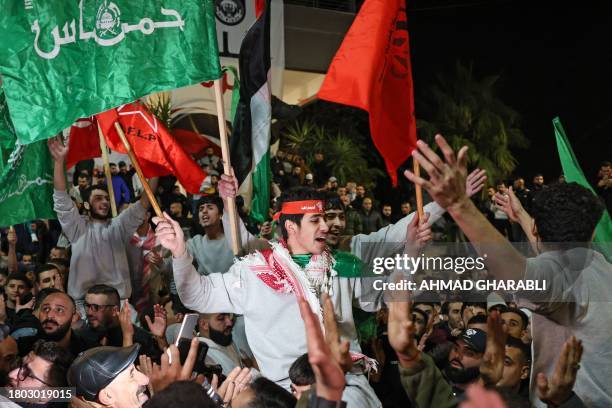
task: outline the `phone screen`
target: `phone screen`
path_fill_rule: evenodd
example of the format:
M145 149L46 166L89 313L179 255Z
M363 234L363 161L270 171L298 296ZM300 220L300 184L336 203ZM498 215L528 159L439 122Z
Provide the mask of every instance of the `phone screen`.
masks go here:
M182 339L185 339L189 341L193 338L195 328L197 324L199 315L194 313L190 314L186 314L182 322L175 344L178 347Z

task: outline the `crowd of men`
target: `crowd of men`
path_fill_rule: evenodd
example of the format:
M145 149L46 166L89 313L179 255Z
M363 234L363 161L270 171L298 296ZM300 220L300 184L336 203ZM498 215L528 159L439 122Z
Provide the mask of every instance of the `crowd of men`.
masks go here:
M59 402L33 393L21 400L3 391L0 406L149 407L217 406L248 407L530 407L611 407L612 349L607 342L612 331L612 267L604 255L588 245L612 193L611 163L604 161L593 185L600 197L579 185L560 179L548 185L539 173L527 189L524 178L488 183L482 169L467 173L465 148L455 153L441 136L436 137L440 155L420 141L414 155L426 176L405 172L406 179L421 186L432 199L420 217L408 196L398 209L376 198L362 185L334 177L323 152L316 152L310 164L298 155L279 150L272 160L273 184L270 217L262 222L251 222L233 176L221 175L221 160L210 151L197 162L212 176L200 196L187 196L172 177L148 180L165 213L156 216L138 178L126 163L111 164L113 192L119 214L114 218L104 173L86 161L77 165L71 184L66 181L65 158L68 150L58 138L48 141L54 161L54 207L58 220L38 220L4 229L0 256L0 385L5 390L67 389L75 393ZM403 253L415 257L427 251L436 236L431 230L440 222L453 222L485 262L487 279L545 280L546 290L520 293L472 293L434 291L374 290L366 272L374 259ZM241 258L234 257L226 205L233 197L238 204ZM180 343L182 323L194 312L198 321L188 343ZM388 282L422 272L396 270L381 277ZM510 242L530 241L532 254L525 257Z

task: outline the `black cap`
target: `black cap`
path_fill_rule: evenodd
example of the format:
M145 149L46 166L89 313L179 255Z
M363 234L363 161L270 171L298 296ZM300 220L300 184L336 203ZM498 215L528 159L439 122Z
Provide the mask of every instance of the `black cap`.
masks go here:
M461 335L456 340L463 340L468 347L479 353L484 353L486 348L486 344L487 336L486 332L479 329L470 328L463 331Z
M76 387L76 395L90 401L95 401L99 392L113 381L118 375L132 364L136 360L141 345L137 343L129 347L111 347L107 346L92 348L82 353L75 359L70 368L67 376L70 385Z

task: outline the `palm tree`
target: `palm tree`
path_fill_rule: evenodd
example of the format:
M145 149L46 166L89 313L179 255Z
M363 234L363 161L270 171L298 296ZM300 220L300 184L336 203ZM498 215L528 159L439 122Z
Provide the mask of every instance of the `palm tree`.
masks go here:
M417 121L420 137L431 143L435 134L440 133L447 139L453 148L457 149L464 145L469 146L468 155L469 164L486 170L491 181L508 177L518 164L511 149L528 147L529 142L519 127L520 116L517 111L507 105L497 97L496 86L500 77L499 75L488 76L481 79L475 77L472 64L466 66L457 61L453 74L437 74L437 81L428 91L429 98L417 101L417 106L422 107L422 116L427 119Z
M386 175L383 171L368 164L364 145L355 141L353 137L348 136L340 131L336 132L328 132L325 127L319 125L308 119L296 122L283 130L282 143L284 149L298 154L304 158L309 166L313 161L315 151L324 151L332 173L342 185L348 181L353 181L364 185L368 188L375 186L376 178Z

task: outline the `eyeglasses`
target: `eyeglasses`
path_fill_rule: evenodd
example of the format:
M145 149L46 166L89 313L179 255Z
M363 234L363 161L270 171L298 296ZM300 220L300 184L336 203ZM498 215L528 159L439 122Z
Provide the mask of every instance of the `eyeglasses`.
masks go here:
M98 312L101 308L113 307L116 305L105 305L91 304L86 302L85 301L84 306L86 310L92 309L94 312Z
M30 368L27 363L23 363L20 367L17 374L17 378L20 382L25 380L27 378L31 378L38 381L43 384L50 387L54 387L52 385L41 379L34 374Z

